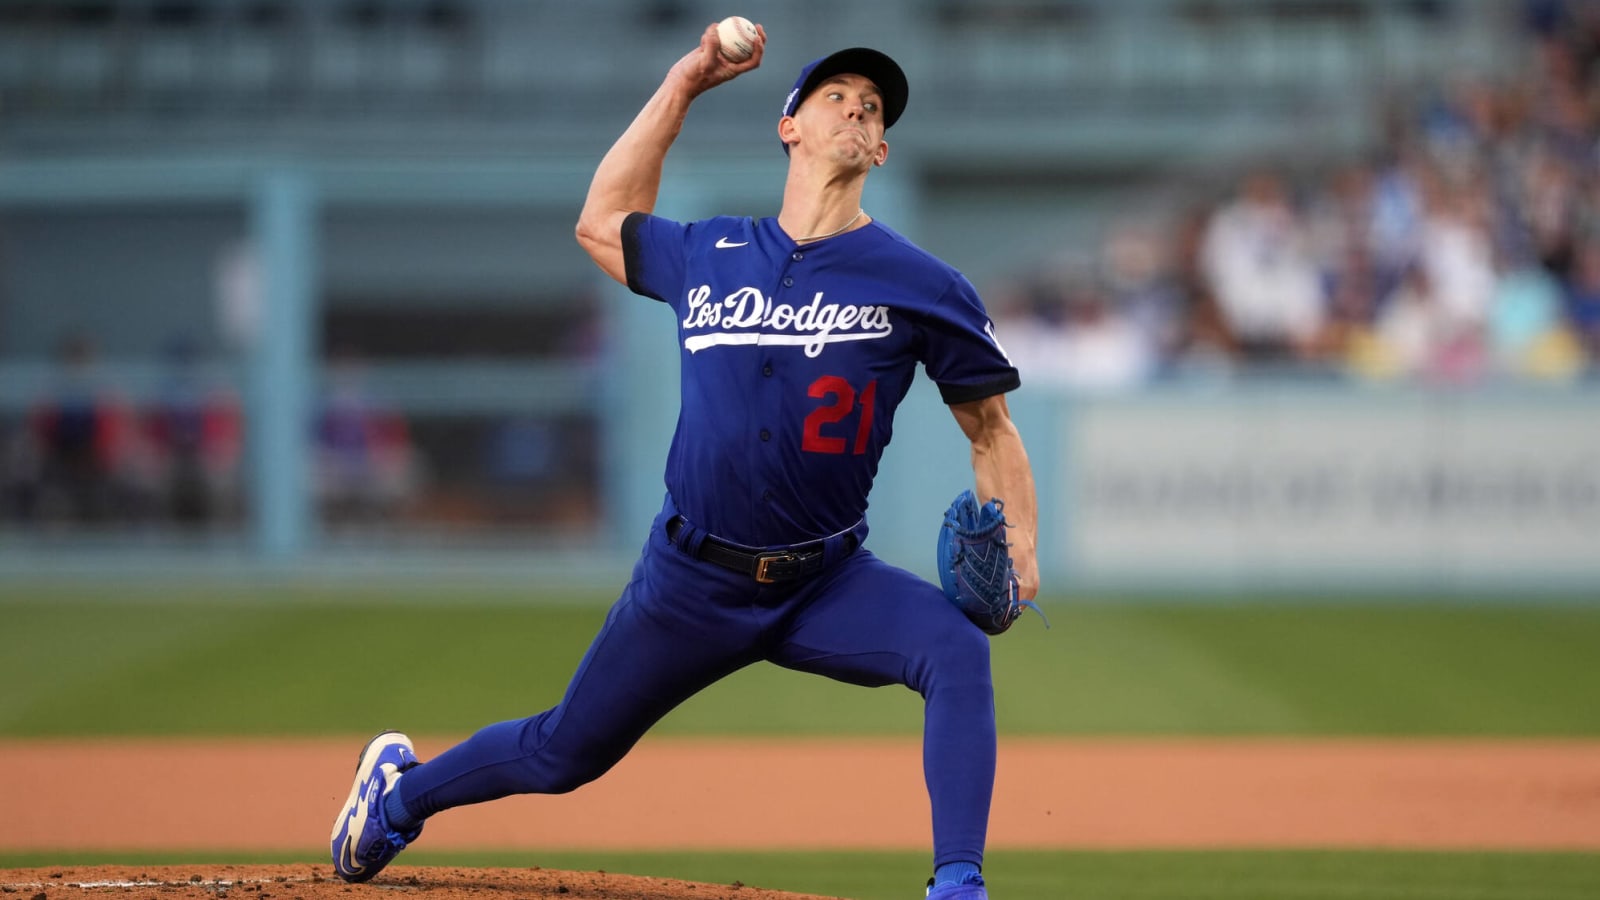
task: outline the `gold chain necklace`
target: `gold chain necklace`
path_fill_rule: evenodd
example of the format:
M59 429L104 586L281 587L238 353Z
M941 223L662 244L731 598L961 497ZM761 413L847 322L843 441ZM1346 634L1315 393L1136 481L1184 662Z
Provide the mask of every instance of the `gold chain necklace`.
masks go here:
M864 208L858 208L858 213L837 230L828 233L796 238L795 243L799 243L824 239L839 235L848 229L858 221L864 214Z

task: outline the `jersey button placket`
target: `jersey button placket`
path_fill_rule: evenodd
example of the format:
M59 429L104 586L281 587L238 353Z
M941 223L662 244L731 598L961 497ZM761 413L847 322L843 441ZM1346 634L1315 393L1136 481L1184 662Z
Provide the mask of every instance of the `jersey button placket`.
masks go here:
M761 370L764 377L771 378L774 374L773 362L769 359L764 361ZM795 283L794 277L786 272L780 280L781 288L792 288ZM773 491L769 488L763 490L760 496L762 501L766 503L773 503L774 496ZM771 431L767 428L761 428L758 433L759 439L763 442L770 442L772 437ZM804 254L796 250L790 257L795 263L803 260ZM781 385L775 385L776 388L781 390Z
M784 275L780 282L781 286L785 288L790 288L794 286L795 280L793 276L789 274L790 266L783 267ZM791 254L791 260L794 262L799 262L804 259L804 253L797 250Z
M764 378L771 379L775 374L774 359L770 355L760 361L760 371ZM763 467L773 465L777 459L768 450L762 449L755 452ZM768 427L759 427L756 434L761 444L770 444L772 437L772 430ZM774 496L771 488L764 488L758 497L763 504L771 504ZM785 386L779 381L773 381L764 389L768 392L781 392ZM781 397L773 393L769 400L781 407Z

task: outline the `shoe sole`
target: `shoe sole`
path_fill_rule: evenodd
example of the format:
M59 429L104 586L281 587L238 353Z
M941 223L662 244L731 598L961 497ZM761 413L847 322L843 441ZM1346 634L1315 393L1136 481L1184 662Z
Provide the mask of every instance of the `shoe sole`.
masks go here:
M340 862L350 860L355 839L360 830L350 827L351 811L360 800L363 785L369 780L377 766L381 752L380 743L389 735L399 735L405 739L406 746L411 746L409 737L400 732L389 730L375 735L363 748L358 758L350 795L335 822L330 837L330 848L338 839L342 830L345 834L345 839L334 859L334 868L342 879L352 882L365 880L376 874L365 869L348 871Z

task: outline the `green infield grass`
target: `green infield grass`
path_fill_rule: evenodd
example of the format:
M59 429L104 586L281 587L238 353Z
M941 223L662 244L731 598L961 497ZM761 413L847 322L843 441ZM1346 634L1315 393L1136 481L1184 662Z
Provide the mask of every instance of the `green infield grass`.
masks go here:
M21 591L8 586L0 605L5 651L0 656L0 736L364 734L398 724L414 734L461 734L491 722L532 714L556 702L604 615L605 597L555 606L532 594L479 590L391 593L346 589L188 589L102 600L109 589ZM1000 729L1015 735L1593 736L1600 733L1600 705L1593 702L1594 648L1600 647L1600 607L1421 603L1106 604L1054 598L1045 602L1053 628L1031 615L992 642ZM683 735L915 735L920 730L920 702L904 688L863 689L760 664L715 685L665 718L655 733ZM395 673L351 707L348 685L373 685L383 664Z
M1586 900L1600 895L1600 855L1568 853L1454 853L1310 851L1211 852L1038 852L996 851L988 856L991 892L999 900L1399 900ZM927 860L914 853L826 853L701 854L675 853L432 854L419 850L404 855L396 865L548 868L646 875L721 884L737 882L759 887L861 900L904 900L920 896ZM117 864L293 863L326 864L297 855L143 854L0 854L0 867Z

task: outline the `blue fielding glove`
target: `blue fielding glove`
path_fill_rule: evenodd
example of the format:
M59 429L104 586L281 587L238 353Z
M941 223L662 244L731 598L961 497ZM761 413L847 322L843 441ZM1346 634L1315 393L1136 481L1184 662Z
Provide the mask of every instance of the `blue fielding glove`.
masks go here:
M967 489L955 499L945 514L937 545L937 559L942 588L947 598L984 632L994 636L1004 632L1021 616L1024 607L1038 609L1033 603L1019 599L1019 584L1009 555L1002 501L996 498L979 507L973 492Z

